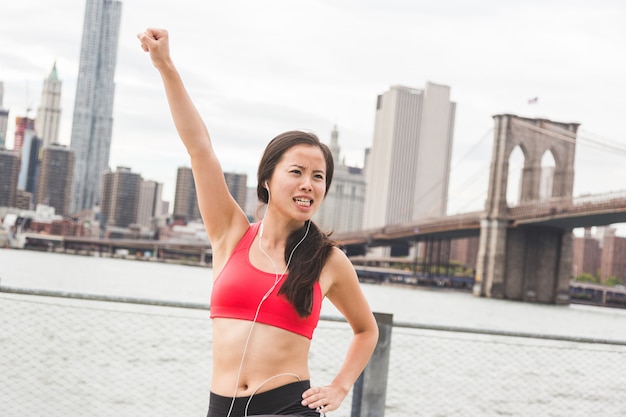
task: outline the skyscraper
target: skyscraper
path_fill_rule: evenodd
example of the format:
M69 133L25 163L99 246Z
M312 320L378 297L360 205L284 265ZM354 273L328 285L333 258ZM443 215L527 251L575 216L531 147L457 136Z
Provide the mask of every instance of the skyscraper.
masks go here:
M112 136L114 87L114 79L121 13L121 2L116 0L87 0L85 11L78 77L71 138L71 148L75 154L75 164L71 198L71 209L73 213L92 208L99 200L102 174L108 167L110 149Z
M600 276L601 282L605 282L610 277L616 277L622 284L626 284L626 238L616 236L616 229L610 227L605 233L603 237L603 242L602 253L600 263Z
M20 166L17 187L22 190L32 192L34 187L33 176L37 167L37 158L40 147L41 141L36 138L34 127L34 120L31 119L18 117L16 121L15 145L14 152L20 157ZM27 189L27 182L31 189Z
M27 129L24 133L24 138L20 153L21 165L18 180L18 189L26 191L34 195L36 191L37 184L37 178L39 170L39 158L41 146L41 141L35 134L35 130Z
M18 176L20 164L20 159L14 152L0 149L0 207L15 207L16 201Z
M173 215L176 218L181 218L187 221L199 219L200 215L192 170L188 167L179 167L177 173L175 196Z
M0 149L5 148L6 146L6 138L8 127L8 123L9 111L3 108L3 103L4 85L2 81L0 81Z
M13 151L18 155L22 154L21 153L21 149L23 145L26 132L31 130L33 135L35 134L34 129L35 120L27 117L16 117L15 135Z
M226 183L230 193L241 208L245 210L246 206L247 194L247 174L242 174L225 172L224 174Z
M599 240L592 235L590 227L584 229L584 237L574 237L572 244L572 276L575 278L584 273L590 274L595 276L599 271L602 254L603 251Z
M149 228L152 226L152 219L162 215L162 208L163 204L162 199L162 194L163 184L153 181L142 181L140 188L137 216L136 223L144 227Z
M429 83L421 90L400 86L394 86L387 92L378 96L377 103L373 144L366 167L367 188L366 192L363 229L373 228L413 221L417 219L433 216L441 216L446 214L450 164L455 112L455 103L450 101L450 90L448 86Z
M37 135L43 142L42 146L44 147L58 142L59 131L61 112L60 104L61 96L62 82L59 80L55 62L52 69L47 79L44 79L40 106L37 113L35 127Z
M140 175L136 173L132 173L130 168L124 167L118 167L115 172L106 172L103 177L102 184L102 188L103 192L101 198L102 202L101 209L107 226L120 227L127 227L136 222L140 190L142 179Z
M36 204L44 204L55 208L56 213L62 215L67 215L69 211L71 184L73 172L73 161L74 157L73 152L63 145L53 144L43 149L38 181L36 199Z

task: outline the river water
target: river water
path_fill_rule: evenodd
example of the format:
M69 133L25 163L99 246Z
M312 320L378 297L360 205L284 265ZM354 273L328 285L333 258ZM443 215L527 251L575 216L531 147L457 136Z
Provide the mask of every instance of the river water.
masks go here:
M542 305L475 297L467 293L433 289L420 289L365 284L361 285L374 312L393 314L395 322L461 327L577 337L626 340L626 310L601 307L574 305L564 306ZM0 251L0 285L5 286L20 287L198 303L209 303L211 289L211 270L207 268L149 262L5 249ZM412 413L394 414L394 408L403 409L403 402L426 404L427 399L406 398L405 389L414 394L410 387L390 388L386 402L393 404L387 411L387 416L414 415L433 416L460 415L457 410L428 412L426 405ZM446 337L402 339L401 335L394 338L396 357L414 357L416 339L421 343L420 352L446 350ZM621 400L626 404L626 380L609 381L607 386L616 388L618 393L609 398L600 398L596 407L609 412L602 415L626 416L626 405L622 409ZM522 411L495 411L499 399L495 399L490 412L478 410L464 415L530 415ZM73 318L69 325L82 329L93 337L98 337L85 322L89 320L87 312L85 319ZM205 311L191 314L200 319L199 331L205 332L210 325ZM44 318L52 312L35 305L27 314ZM586 411L560 413L551 409L550 413L533 415L567 416L588 415ZM0 295L0 301L22 303L26 296ZM322 314L329 316L339 316L337 310L325 301ZM18 349L10 335L0 340L0 351L10 342L9 349ZM617 352L621 362L615 364L626 373L624 348ZM498 358L487 362L496 363L509 355L504 348ZM428 357L428 367L439 359L422 354L421 361ZM15 413L10 415L28 415L15 404ZM528 405L533 400L527 400L518 410L529 410ZM326 324L327 330L320 330L320 334L327 334L334 325ZM420 372L437 372L437 365L430 370L420 368ZM13 384L5 379L0 375L0 384ZM348 410L330 416L348 416ZM28 398L20 403L34 407ZM0 409L3 405L2 390L0 386ZM595 379L588 379L585 383L596 384ZM454 355L464 354L453 347ZM496 352L503 347L493 347L490 351ZM517 393L515 398L524 398L523 394ZM458 372L476 372L470 369ZM151 410L151 415L161 415ZM20 380L24 375L14 376ZM94 301L93 306L102 304ZM141 413L128 415L148 415Z

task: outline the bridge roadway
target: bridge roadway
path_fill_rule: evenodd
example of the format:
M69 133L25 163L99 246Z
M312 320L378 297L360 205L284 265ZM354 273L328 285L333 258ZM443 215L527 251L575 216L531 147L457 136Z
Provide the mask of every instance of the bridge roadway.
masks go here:
M595 195L564 199L556 199L509 208L508 228L535 226L553 227L566 230L575 228L605 225L626 222L626 191L617 194ZM481 221L485 212L470 212L456 215L424 219L420 221L354 232L334 234L333 238L350 252L350 248L389 246L430 239L455 239L480 235ZM119 249L127 250L130 254L150 252L152 256L164 257L171 256L199 256L202 262L210 262L211 248L208 242L163 241L126 239L101 239L65 236L64 237L29 233L25 236L30 246L48 247L53 246L62 246L65 251L81 251L115 253Z
M626 222L626 191L617 193L584 196L572 198L560 198L519 205L508 209L508 228L514 228L528 226L539 226L559 228L565 230L582 227L599 226ZM480 235L481 221L485 214L484 212L470 212L456 215L428 218L415 222L388 226L355 232L339 233L332 236L344 247L383 246L432 239L455 239Z
M24 233L19 237L23 240L23 244L16 247L26 247L34 249L61 251L68 253L103 254L111 256L139 258L178 259L191 259L202 264L210 264L212 255L211 247L208 242L169 241L130 239L107 239L52 235L32 233Z

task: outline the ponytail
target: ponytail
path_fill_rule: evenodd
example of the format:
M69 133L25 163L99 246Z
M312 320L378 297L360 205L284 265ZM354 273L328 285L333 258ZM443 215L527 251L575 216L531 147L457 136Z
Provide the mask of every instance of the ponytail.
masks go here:
M290 268L287 278L283 283L278 294L282 294L294 307L300 317L307 317L312 313L314 284L319 280L322 270L336 243L328 234L321 232L317 225L309 220L311 224L305 242L292 255L291 263L294 267ZM289 254L306 233L306 222L303 227L291 233L287 240L285 251L285 261L287 264Z

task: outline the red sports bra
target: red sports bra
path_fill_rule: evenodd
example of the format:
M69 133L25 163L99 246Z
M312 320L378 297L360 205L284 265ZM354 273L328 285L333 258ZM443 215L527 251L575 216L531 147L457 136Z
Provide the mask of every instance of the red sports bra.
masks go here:
M261 271L252 265L249 260L249 249L257 234L260 223L253 223L240 241L221 272L214 282L211 297L210 314L211 318L231 318L252 321L262 299L275 282L276 274ZM319 319L322 302L322 292L319 282L314 283L314 291L312 311L308 317L304 318L300 317L291 303L282 295L278 295L279 288L288 275L285 275L266 300L262 304L256 321L278 327L306 337L311 339Z

